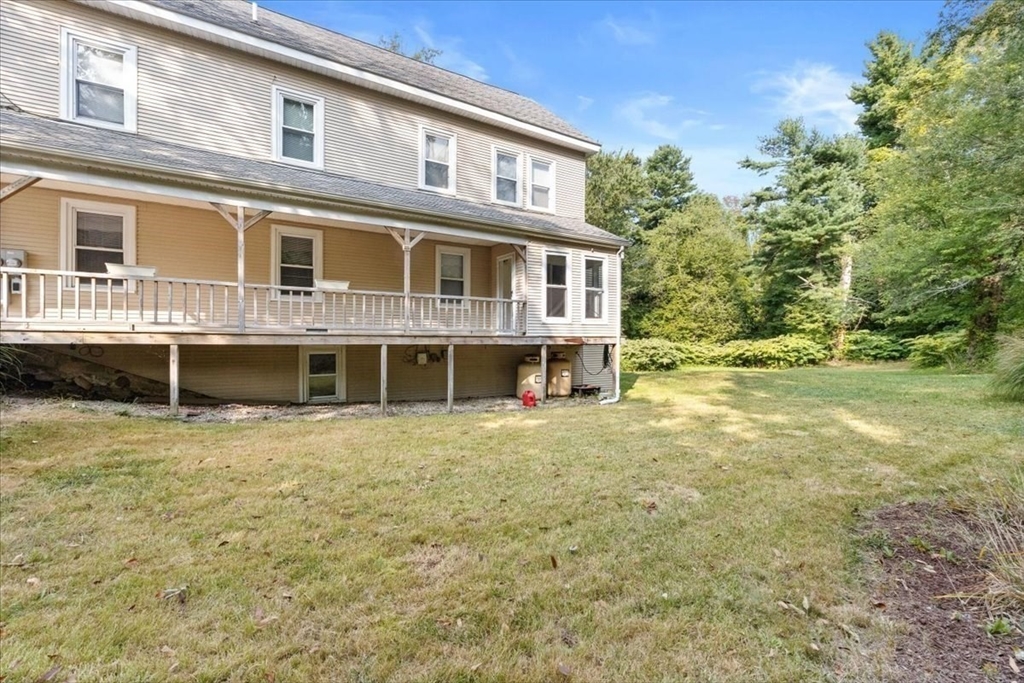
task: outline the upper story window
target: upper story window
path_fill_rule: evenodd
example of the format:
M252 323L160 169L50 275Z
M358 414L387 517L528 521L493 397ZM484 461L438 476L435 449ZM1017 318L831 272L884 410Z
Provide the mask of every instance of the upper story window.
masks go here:
M520 206L520 155L494 149L494 201L505 204Z
M84 36L62 29L61 107L63 118L102 127L135 132L137 120L137 47Z
M456 139L454 135L430 129L422 128L421 135L420 188L455 193L455 179Z
M136 265L136 213L134 205L111 204L75 199L61 199L61 234L62 248L60 256L60 269L90 273L107 273L106 264ZM97 284L106 284L107 278L96 279ZM66 286L73 286L73 280L67 277Z
M275 295L313 297L314 292L310 291L315 285L315 280L322 278L322 231L288 226L272 225L271 284L284 288L293 287L304 289L287 289L275 290Z
M534 158L530 158L529 208L554 212L554 196L555 192L554 183L555 176L554 171L554 162Z
M274 114L273 118L274 158L280 161L318 168L323 168L324 146L324 99L281 88L274 87Z
M545 319L565 320L569 319L569 281L568 277L569 265L569 254L547 252L545 256Z
M436 252L437 294L455 297L465 297L470 295L470 263L471 251L466 248L443 246L437 246ZM444 299L442 303L460 303L455 300Z
M605 320L605 293L607 289L606 282L606 260L602 257L585 257L584 262L584 319L588 321L600 321Z

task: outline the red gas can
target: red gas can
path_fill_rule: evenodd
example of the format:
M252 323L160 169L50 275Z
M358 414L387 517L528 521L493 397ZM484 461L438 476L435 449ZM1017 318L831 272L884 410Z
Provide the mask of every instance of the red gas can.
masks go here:
M522 393L522 405L525 407L531 408L536 406L536 397L533 391L527 390Z

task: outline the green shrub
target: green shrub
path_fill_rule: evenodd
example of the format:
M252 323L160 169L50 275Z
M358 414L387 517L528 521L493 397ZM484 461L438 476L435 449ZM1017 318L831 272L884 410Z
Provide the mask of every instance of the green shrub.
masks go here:
M16 384L21 384L22 357L23 352L21 348L7 344L0 344L0 394L5 393Z
M622 355L622 366L625 371L668 371L687 365L705 365L734 367L783 368L817 364L829 358L829 351L826 346L805 337L788 335L764 340L738 340L722 345L694 343L675 343L658 339L628 340L624 345Z
M684 363L684 356L680 349L678 344L660 339L643 339L639 340L627 340L623 346L621 360L623 370L630 372L659 371L666 371L675 369Z
M844 356L847 360L859 361L892 361L901 360L907 357L909 350L907 343L889 335L871 331L864 330L847 333L845 341Z
M909 342L910 350L908 357L913 366L919 368L947 367L953 368L965 363L967 355L967 338L966 331L944 332L916 337Z
M740 340L727 343L724 347L716 364L737 367L782 368L813 365L829 359L830 351L825 345L806 337L795 335L786 335L769 339L759 340Z
M995 374L992 384L993 392L1000 397L1017 401L1024 401L1024 332L1019 332L1014 335L1007 335L999 337L994 369Z

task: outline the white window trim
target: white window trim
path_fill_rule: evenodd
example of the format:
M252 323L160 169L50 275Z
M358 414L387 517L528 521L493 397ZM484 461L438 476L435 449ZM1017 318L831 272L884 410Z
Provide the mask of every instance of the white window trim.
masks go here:
M314 282L318 279L323 279L322 269L323 263L323 231L314 229L304 228L287 225L275 224L271 225L270 284L276 287L281 286L280 279L280 237L286 235L307 238L312 238L314 242L313 263ZM271 292L271 299L293 299L298 300L303 298L285 294L274 288ZM318 301L323 297L319 292L315 292L311 298L306 300Z
M607 255L591 254L584 254L583 259L581 309L582 320L584 324L598 324L607 323L608 319L608 303L609 299L608 288L609 272L608 274L609 261ZM602 262L602 296L601 317L597 318L588 318L586 314L587 309L586 304L586 292L592 288L587 287L586 270L587 261L598 261Z
M272 88L272 154L275 161L303 167L320 169L324 169L325 119L325 98L274 84ZM286 98L313 105L314 109L314 158L312 162L284 156L282 147L283 107L283 101Z
M544 322L561 323L572 321L572 304L573 260L571 251L548 249L544 251L542 264L543 272L543 296L542 301ZM566 315L562 317L552 317L548 315L547 293L548 289L548 256L563 256L566 260L566 270L565 301Z
M491 158L492 162L491 175L491 198L494 203L509 206L522 207L523 179L522 154L508 149L492 145L491 150ZM516 168L517 172L516 183L516 197L514 202L498 199L497 194L497 183L498 179L497 172L498 169L497 158L498 153L508 156L516 157Z
M116 204L69 198L61 198L61 230L60 234L61 246L59 257L60 270L75 271L76 223L74 216L77 211L120 216L123 220L123 241L124 265L137 265L136 231L136 209L134 205ZM121 284L115 284L126 280L97 272L97 277L109 278L117 289L121 289ZM66 289L74 288L74 279L66 276L63 284ZM135 280L128 279L128 288L130 292L135 292Z
M299 360L299 403L316 403L345 402L347 398L346 354L344 346L318 346L310 347L300 347ZM336 368L337 372L336 393L334 396L309 398L309 355L319 353L328 353L333 351L336 355Z
M464 291L463 297L471 297L471 249L467 248L442 245L437 245L435 251L435 290L437 295L452 298L459 298L448 295L442 295L441 288L441 260L442 254L455 254L463 257ZM455 307L466 306L468 302L464 300L458 303L446 302L438 302L442 306L451 306Z
M137 133L137 46L112 42L108 40L86 35L61 27L60 32L61 47L60 58L60 106L61 118L96 127ZM118 124L90 118L77 116L75 109L74 87L75 77L74 71L76 55L73 44L77 41L123 54L124 94L124 124Z
M420 189L429 191L455 195L457 186L457 137L455 133L441 129L419 125L419 155L418 183ZM446 137L449 139L449 188L439 188L425 184L426 147L425 139L428 134Z
M532 210L548 213L556 213L556 163L553 159L537 156L527 155L527 170L529 183L525 189L527 196L527 205ZM549 207L541 207L534 205L532 201L533 175L533 161L544 163L549 165L549 173L551 180L551 186L549 189Z

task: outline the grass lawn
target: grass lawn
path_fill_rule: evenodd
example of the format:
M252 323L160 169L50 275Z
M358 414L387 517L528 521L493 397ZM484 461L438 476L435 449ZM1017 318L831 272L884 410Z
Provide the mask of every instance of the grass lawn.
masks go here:
M793 681L875 679L891 627L872 611L856 533L861 514L885 503L975 488L1024 464L1024 409L985 398L986 377L915 372L896 366L755 371L695 370L624 378L625 400L619 405L423 417L217 425L96 414L60 402L28 415L3 417L1 475L0 678L31 682L60 665L52 680L103 681ZM805 605L810 615L778 604Z

